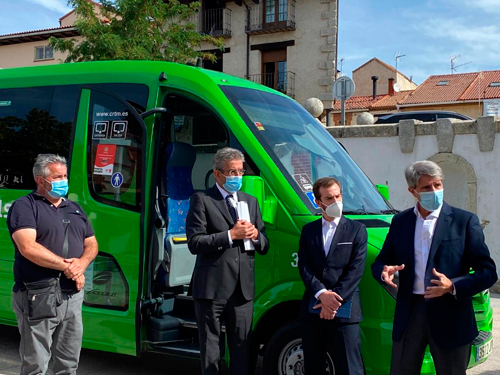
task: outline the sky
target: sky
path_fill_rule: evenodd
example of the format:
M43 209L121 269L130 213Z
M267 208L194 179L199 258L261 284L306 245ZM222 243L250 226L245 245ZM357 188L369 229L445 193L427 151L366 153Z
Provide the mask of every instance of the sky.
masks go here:
M420 85L429 75L446 74L451 73L451 58L454 57L455 73L460 73L500 69L500 0L339 0L339 67L344 75L351 76L352 71L375 56L389 65L395 66L395 55L405 55L398 59L397 69ZM59 26L59 18L71 10L65 0L0 0L0 35Z

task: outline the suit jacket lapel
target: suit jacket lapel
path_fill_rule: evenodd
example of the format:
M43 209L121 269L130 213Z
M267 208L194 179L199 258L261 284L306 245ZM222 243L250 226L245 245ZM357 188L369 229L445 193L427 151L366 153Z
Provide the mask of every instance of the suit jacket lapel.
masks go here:
M321 219L314 221L315 225L315 229L314 227L313 232L315 234L314 243L314 247L318 250L318 254L323 263L326 259L326 256L324 250L323 238L322 227L322 219Z
M415 235L416 223L417 217L413 210L409 210L406 215L405 219L406 223L402 227L407 228L407 235L403 234L404 242L402 248L408 250L405 254L406 259L404 261L405 266L411 274L413 280L415 272Z
M341 218L337 227L328 252L328 257L331 257L344 233L346 229L347 221L344 216L341 216Z
M219 210L222 214L228 223L235 225L233 224L235 224L232 219L228 209L227 206L226 202L222 196L222 195L215 184L210 191L209 190L211 198L212 197L214 204Z
M428 258L426 272L426 276L433 278L432 273L432 269L434 266L434 257L441 242L445 236L449 226L452 220L452 215L451 208L447 203L443 203L442 209L437 221L434 233L432 240Z

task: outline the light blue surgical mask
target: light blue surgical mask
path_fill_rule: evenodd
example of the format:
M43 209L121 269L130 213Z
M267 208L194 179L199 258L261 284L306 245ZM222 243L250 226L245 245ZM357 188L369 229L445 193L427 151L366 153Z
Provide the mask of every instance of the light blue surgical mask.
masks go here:
M223 185L224 189L225 189L231 193L235 193L241 189L242 185L242 176L224 176L226 177L226 181Z
M53 198L58 199L66 195L69 189L68 180L64 179L62 180L50 181L46 180L51 186L51 190L47 191L48 195L52 197Z
M444 189L440 189L442 190L438 190L426 192L421 192L419 193L420 197L420 205L426 210L431 212L436 210L442 205L443 201L443 195Z

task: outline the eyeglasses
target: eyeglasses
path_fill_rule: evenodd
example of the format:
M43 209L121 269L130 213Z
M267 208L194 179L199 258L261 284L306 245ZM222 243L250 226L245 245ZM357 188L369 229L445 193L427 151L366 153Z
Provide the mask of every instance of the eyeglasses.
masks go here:
M240 169L238 170L232 169L226 172L228 173L226 174L227 173L223 170L218 169L222 172L222 173L226 175L233 176L241 176L245 174L245 169Z

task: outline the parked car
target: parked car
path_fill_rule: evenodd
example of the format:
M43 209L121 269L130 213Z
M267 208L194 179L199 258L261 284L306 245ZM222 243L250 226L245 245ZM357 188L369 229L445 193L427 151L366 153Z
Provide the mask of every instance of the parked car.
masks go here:
M425 122L433 122L440 118L450 118L462 120L473 120L471 117L458 113L451 111L410 111L404 112L393 113L381 116L375 121L375 124L397 123L402 120L408 119L412 119L419 120Z

